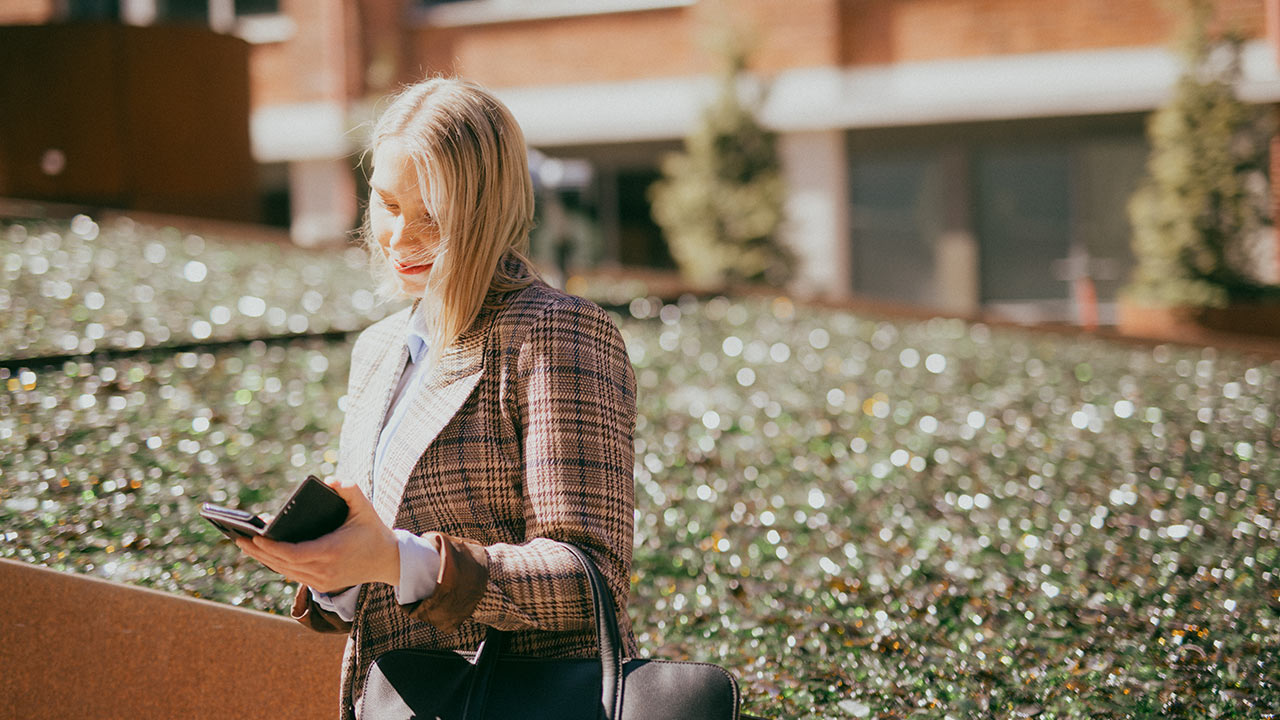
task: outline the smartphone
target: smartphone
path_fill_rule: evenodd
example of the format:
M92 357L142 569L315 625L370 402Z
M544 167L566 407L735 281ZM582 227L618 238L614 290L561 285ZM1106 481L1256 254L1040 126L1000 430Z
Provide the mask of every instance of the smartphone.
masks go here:
M230 539L260 536L275 540L294 543L315 539L335 530L345 522L348 512L348 505L337 492L311 474L294 491L281 509L269 522L262 517L245 511L208 503L204 503L199 513Z

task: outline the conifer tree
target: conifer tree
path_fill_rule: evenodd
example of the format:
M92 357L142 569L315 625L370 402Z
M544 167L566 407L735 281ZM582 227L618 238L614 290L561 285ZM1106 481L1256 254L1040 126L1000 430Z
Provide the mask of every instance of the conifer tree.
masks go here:
M746 67L746 54L737 43L729 43L718 98L705 111L698 126L685 140L684 151L666 156L662 166L664 177L649 188L654 220L663 228L670 250L686 280L698 287L711 288L742 282L764 282L779 285L790 279L794 258L776 236L784 217L785 189L778 158L776 135L763 127L756 118L759 102L744 102L741 83Z
M1267 135L1258 110L1240 101L1234 88L1240 76L1240 39L1233 37L1212 37L1208 30L1214 5L1208 0L1184 0L1187 21L1180 47L1186 65L1169 102L1150 116L1148 127L1151 150L1145 180L1128 204L1137 263L1128 292L1135 300L1148 305L1217 307L1231 300L1259 296L1267 290L1247 274L1249 245L1268 222L1268 191L1264 173L1267 154Z

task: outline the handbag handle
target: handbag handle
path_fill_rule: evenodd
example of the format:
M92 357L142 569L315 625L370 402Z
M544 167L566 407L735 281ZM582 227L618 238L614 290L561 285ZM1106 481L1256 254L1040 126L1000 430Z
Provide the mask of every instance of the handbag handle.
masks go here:
M600 716L603 720L615 720L620 714L623 680L622 642L615 609L605 580L589 556L572 543L562 542L562 546L573 554L585 570L592 599L602 671L601 709ZM498 659L505 647L509 633L490 626L475 658L475 668L463 716L464 720L480 720L483 716L485 700L491 676Z

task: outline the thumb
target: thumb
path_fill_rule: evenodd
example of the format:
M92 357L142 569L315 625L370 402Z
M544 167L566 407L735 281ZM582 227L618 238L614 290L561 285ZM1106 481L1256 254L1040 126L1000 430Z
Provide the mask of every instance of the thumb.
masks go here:
M348 481L343 481L332 478L328 478L324 481L328 486L337 492L347 503L349 507L353 510L359 505L366 504L369 502L363 492L356 483Z

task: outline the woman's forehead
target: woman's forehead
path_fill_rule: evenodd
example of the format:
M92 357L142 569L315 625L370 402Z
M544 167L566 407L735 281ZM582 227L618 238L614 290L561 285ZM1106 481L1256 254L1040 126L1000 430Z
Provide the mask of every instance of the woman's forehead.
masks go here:
M381 194L403 195L412 190L416 192L419 181L417 172L410 153L402 144L393 140L389 140L378 144L373 151L373 172L370 178L370 185Z

